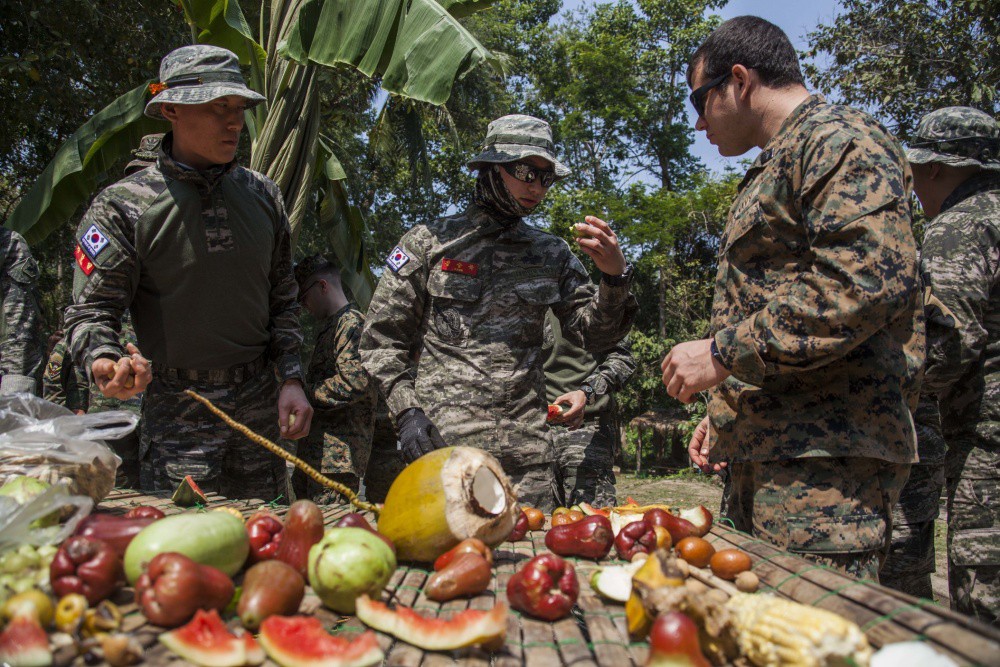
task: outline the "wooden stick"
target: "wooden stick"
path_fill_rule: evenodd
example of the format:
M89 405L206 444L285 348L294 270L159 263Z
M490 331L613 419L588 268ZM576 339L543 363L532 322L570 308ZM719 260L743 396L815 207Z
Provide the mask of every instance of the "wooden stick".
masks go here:
M253 442L262 446L278 456L292 463L319 484L342 495L354 506L360 509L370 511L378 516L380 512L379 506L360 500L354 492L345 486L326 477L299 458L288 452L283 448L256 433L246 426L236 421L216 406L208 399L189 389L184 392L192 398L201 403L229 426L246 437Z

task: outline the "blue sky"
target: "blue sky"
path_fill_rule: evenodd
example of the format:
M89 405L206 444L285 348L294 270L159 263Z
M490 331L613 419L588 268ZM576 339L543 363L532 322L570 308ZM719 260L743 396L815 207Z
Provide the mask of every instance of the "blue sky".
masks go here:
M835 0L731 0L719 12L723 19L749 14L760 16L776 24L786 32L798 50L807 48L806 34L821 23L829 23L838 13L839 3ZM715 148L704 138L704 134L699 132L695 136L692 152L712 171L721 172L728 166L739 167L739 160L755 157L756 149L741 158L722 158ZM563 12L594 4L591 0L563 0ZM693 109L689 109L691 125L695 122Z

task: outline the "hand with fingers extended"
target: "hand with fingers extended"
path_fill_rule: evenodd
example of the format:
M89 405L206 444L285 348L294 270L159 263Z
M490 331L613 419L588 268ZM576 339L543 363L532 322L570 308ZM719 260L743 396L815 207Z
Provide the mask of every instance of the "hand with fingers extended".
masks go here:
M554 404L559 405L564 405L568 404L569 408L564 410L551 418L551 422L567 426L569 430L574 430L578 428L582 425L584 418L584 412L586 405L586 395L584 391L580 390L576 390L562 395L555 399Z
M410 408L401 413L397 419L401 447L404 458L408 463L433 450L447 446L436 426L431 422L422 409L418 408Z
M718 472L727 466L727 462L719 462L713 464L709 462L709 453L711 448L710 435L710 421L708 416L705 416L696 428L693 434L688 447L689 456L692 462L700 468L703 472L708 473L713 471Z
M116 360L106 357L97 358L93 363L91 369L93 379L97 386L104 396L121 400L127 400L143 392L152 380L152 374L151 367L148 360L144 358L136 346L130 343L125 347L129 356L124 356Z
M606 222L594 216L585 216L585 222L576 224L575 229L578 236L577 242L583 252L592 258L598 268L605 274L612 276L620 276L626 271L627 263L619 244L616 234Z
M661 365L663 383L669 395L683 403L693 403L695 394L716 386L732 374L714 358L711 350L712 338L682 343L673 347L665 357Z

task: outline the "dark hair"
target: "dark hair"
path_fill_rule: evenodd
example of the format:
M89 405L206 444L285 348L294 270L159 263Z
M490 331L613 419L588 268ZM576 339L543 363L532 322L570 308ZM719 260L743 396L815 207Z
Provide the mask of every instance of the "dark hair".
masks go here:
M737 64L757 71L763 83L771 88L782 88L796 84L805 85L795 50L787 36L780 28L764 19L754 16L739 16L724 22L700 45L690 59L687 71L687 81L691 85L696 64L703 62L703 78L710 80L729 72Z

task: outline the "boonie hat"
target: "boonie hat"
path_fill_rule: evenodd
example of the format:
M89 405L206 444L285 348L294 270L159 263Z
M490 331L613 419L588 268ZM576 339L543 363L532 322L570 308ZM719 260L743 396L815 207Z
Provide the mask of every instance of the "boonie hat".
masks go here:
M472 169L479 169L488 164L499 164L513 162L531 156L538 156L552 163L556 178L561 179L570 175L571 171L556 158L551 129L548 123L533 116L518 114L513 114L502 117L491 122L488 127L487 135L481 147L481 152L470 161L467 166Z
M131 151L132 159L126 166L124 170L125 174L129 175L135 172L146 168L156 163L157 155L164 133L157 133L143 136L138 147Z
M304 287L309 278L318 272L328 268L333 269L337 266L321 254L317 253L304 258L297 263L294 268L294 276L300 290Z
M977 166L986 170L1000 170L1000 125L989 114L973 108L954 106L935 110L922 118L907 151L907 158L913 164L941 163L954 167Z
M248 88L242 74L237 56L227 49L208 45L193 45L179 48L166 55L160 63L160 82L149 87L157 93L145 106L145 116L157 119L164 119L159 108L163 103L182 104L201 104L224 96L235 95L246 98L248 109L266 100L264 96Z

